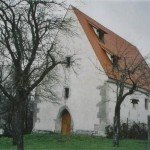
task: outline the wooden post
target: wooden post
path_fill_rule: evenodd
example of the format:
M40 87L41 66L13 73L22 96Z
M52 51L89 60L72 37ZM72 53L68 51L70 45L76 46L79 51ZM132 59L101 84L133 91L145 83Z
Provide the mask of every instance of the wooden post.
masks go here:
M148 150L150 150L150 116L148 116Z

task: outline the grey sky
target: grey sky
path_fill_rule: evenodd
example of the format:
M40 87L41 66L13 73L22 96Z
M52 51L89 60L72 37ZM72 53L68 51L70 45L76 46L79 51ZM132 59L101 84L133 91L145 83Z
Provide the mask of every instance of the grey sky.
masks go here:
M98 0L67 0L69 4L72 4L88 15L93 18L100 23L111 30L119 35L134 45L140 50L143 55L144 56L150 53L150 1L130 0L131 1L123 0L104 0L106 1Z

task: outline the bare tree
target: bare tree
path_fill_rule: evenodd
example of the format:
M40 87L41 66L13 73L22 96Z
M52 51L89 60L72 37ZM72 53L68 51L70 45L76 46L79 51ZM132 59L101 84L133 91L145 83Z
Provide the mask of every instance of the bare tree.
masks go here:
M145 60L139 52L136 47L122 40L120 41L116 40L116 46L115 44L116 49L114 52L109 54L110 56L111 64L109 68L107 68L107 72L109 75L109 77L113 79L115 84L116 84L116 100L114 116L114 135L113 142L114 146L119 146L120 123L120 115L121 105L124 100L130 95L134 94L136 90L144 89L146 94L149 94L150 90L150 85L149 87L150 81L150 69L148 65Z
M65 61L64 55L57 45L57 40L54 38L58 30L63 31L66 33L73 35L71 30L72 28L70 23L72 19L70 18L66 18L62 19L62 12L65 8L63 2L52 0L16 0L12 1L8 0L0 0L0 65L11 66L10 70L6 67L0 83L0 89L2 92L13 105L13 115L12 113L13 128L17 142L18 150L24 150L23 139L23 128L26 103L29 96L36 87L42 82L45 77L59 65L66 64L66 59ZM14 90L12 94L5 88L8 80L13 81L7 86Z

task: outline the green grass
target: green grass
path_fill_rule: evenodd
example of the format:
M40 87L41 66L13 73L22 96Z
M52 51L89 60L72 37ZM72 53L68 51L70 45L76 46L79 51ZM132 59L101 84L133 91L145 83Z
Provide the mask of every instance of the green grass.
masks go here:
M25 135L24 138L25 150L148 150L147 143L148 145L147 141L133 140L121 140L120 145L121 146L117 148L113 148L112 145L112 141L113 140L100 137L82 136L73 135L69 136L62 136L58 134L33 134L29 135ZM11 145L11 138L0 138L0 150L16 150L16 147Z

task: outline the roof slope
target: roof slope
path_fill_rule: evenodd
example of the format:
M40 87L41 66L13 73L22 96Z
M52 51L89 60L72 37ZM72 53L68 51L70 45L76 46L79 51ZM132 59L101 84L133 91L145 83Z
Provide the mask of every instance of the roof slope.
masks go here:
M125 58L120 60L120 64L123 66L125 64L124 60L126 60L128 66L132 66L131 65L135 67L139 62L143 64L144 68L144 70L147 70L146 77L145 76L143 81L142 77L141 76L142 84L140 85L139 86L144 89L150 91L150 89L149 84L146 85L142 83L145 83L145 77L148 82L147 78L148 79L150 79L150 69L146 63L144 59L137 48L127 41L108 29L103 26L85 14L76 8L72 6L72 8L78 19L84 31L94 50L96 55L100 62L108 77L112 79L116 79L116 77L112 72L113 68L112 61L111 61L109 56L107 55L114 56L112 55ZM102 30L105 34L104 35L105 43L101 42L95 33L92 27ZM141 73L138 69L138 73L136 73L135 72L136 75L134 75L134 79L137 79L137 74L138 74L138 77L143 75ZM130 81L126 81L129 83L130 85Z

